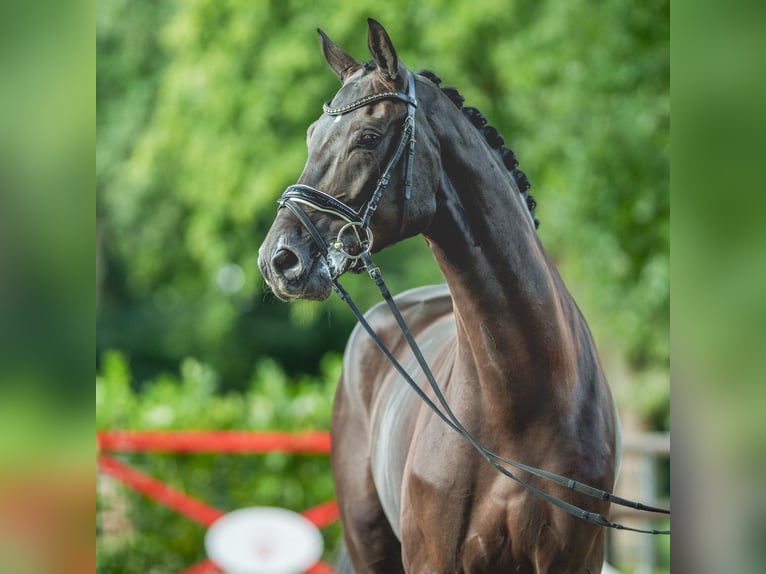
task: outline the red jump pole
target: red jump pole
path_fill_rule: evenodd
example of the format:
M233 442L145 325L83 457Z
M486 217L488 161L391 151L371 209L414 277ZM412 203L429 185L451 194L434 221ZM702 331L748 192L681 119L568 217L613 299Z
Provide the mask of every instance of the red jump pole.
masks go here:
M330 434L325 431L314 431L299 433L239 431L186 431L182 432L164 431L103 431L96 433L99 449L105 452L145 452L235 454L254 454L272 452L295 454L330 454Z
M310 432L298 434L282 433L224 432L147 432L111 431L97 433L99 449L103 451L138 452L201 453L224 453L228 454L278 452L297 454L330 454L330 438L328 432ZM207 527L223 516L223 512L177 490L109 456L101 454L98 458L98 466L101 471L120 481L137 492L158 502L186 517ZM319 528L324 528L339 519L339 512L335 500L311 508L301 513ZM220 574L220 569L209 560L204 560L180 574ZM308 570L307 574L333 574L334 568L321 560Z
M340 516L336 501L333 500L316 506L306 510L300 513L318 528L322 529L330 525L339 520Z
M134 490L160 503L194 521L208 527L224 514L221 511L183 493L166 484L159 481L108 456L100 455L98 459L98 465L100 470L122 482Z

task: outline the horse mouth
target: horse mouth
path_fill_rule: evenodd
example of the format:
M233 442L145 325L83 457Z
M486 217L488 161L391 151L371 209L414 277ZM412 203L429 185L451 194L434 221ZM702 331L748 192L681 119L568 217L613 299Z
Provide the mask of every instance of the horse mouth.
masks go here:
M350 261L346 255L335 249L330 249L325 257L328 269L328 270L333 281L345 273L349 268Z
M282 276L274 276L266 266L262 267L261 271L267 284L276 297L283 301L305 300L324 301L331 295L333 278L327 263L322 257L315 259L307 271L299 277L292 279L288 279Z
M357 252L359 248L347 239L340 250L336 244L323 253L318 249L306 249L281 239L275 244L265 244L259 249L258 264L260 271L272 293L281 301L305 300L324 301L331 295L334 281L347 272L358 273L359 258L347 254Z

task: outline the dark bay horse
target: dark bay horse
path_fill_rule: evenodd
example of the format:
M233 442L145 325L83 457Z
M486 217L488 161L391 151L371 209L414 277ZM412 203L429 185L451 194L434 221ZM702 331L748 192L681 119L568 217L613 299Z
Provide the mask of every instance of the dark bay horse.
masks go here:
M359 253L375 252L413 235L424 235L447 285L413 289L395 299L454 414L479 442L496 453L611 492L618 453L618 426L611 396L587 325L538 239L528 184L500 137L452 88L440 89L437 78L429 72L411 73L400 61L386 31L370 19L368 40L372 61L360 64L320 32L324 57L343 85L308 131L308 160L297 184L289 188L259 254L259 265L268 284L279 299L327 299L335 279L346 271L360 271ZM332 428L334 478L348 552L355 571L380 573L473 572L598 573L604 560L605 530L554 507L495 469L467 442L436 417L403 381L365 331L356 328L348 344L334 408ZM418 383L426 383L389 310L380 305L365 315L373 329ZM526 482L572 504L606 514L609 504L525 474Z

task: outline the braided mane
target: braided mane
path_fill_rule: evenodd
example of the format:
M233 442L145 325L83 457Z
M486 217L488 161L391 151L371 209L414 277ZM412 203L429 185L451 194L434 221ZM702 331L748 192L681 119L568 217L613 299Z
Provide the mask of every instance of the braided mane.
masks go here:
M524 197L525 202L534 222L535 228L539 227L539 221L535 217L536 199L527 191L532 187L525 173L518 168L518 161L514 153L509 148L504 147L505 139L494 126L488 125L485 116L476 108L463 106L464 99L454 87L440 88L484 136L489 145L501 159L515 181L519 190ZM422 70L416 73L429 80L439 88L442 79L429 70Z

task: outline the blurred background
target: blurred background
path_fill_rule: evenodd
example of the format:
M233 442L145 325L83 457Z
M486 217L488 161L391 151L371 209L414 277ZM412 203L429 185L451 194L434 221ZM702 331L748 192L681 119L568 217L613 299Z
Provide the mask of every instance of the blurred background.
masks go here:
M386 27L401 60L412 70L431 69L486 115L518 157L538 202L539 234L592 328L627 431L670 431L669 340L669 1L590 0L372 1L109 0L96 5L97 75L96 235L97 429L305 430L329 428L330 409L343 347L355 321L340 301L281 303L268 292L257 268L257 250L276 212L275 200L299 175L305 161L305 131L340 85L321 57L317 26L359 61L368 59L366 17L374 17ZM257 456L123 455L121 459L226 511L262 503L300 510L334 497L327 459L320 457ZM98 572L178 572L204 557L202 528L102 477L98 478L97 565ZM442 280L422 238L413 238L376 257L393 292ZM613 562L625 571L668 572L668 541L655 541L648 571L634 542L615 540L611 547ZM364 276L345 278L344 283L362 309L377 303L377 291ZM652 474L652 496L668 497L668 458L663 454ZM340 532L338 526L325 531L329 559Z

